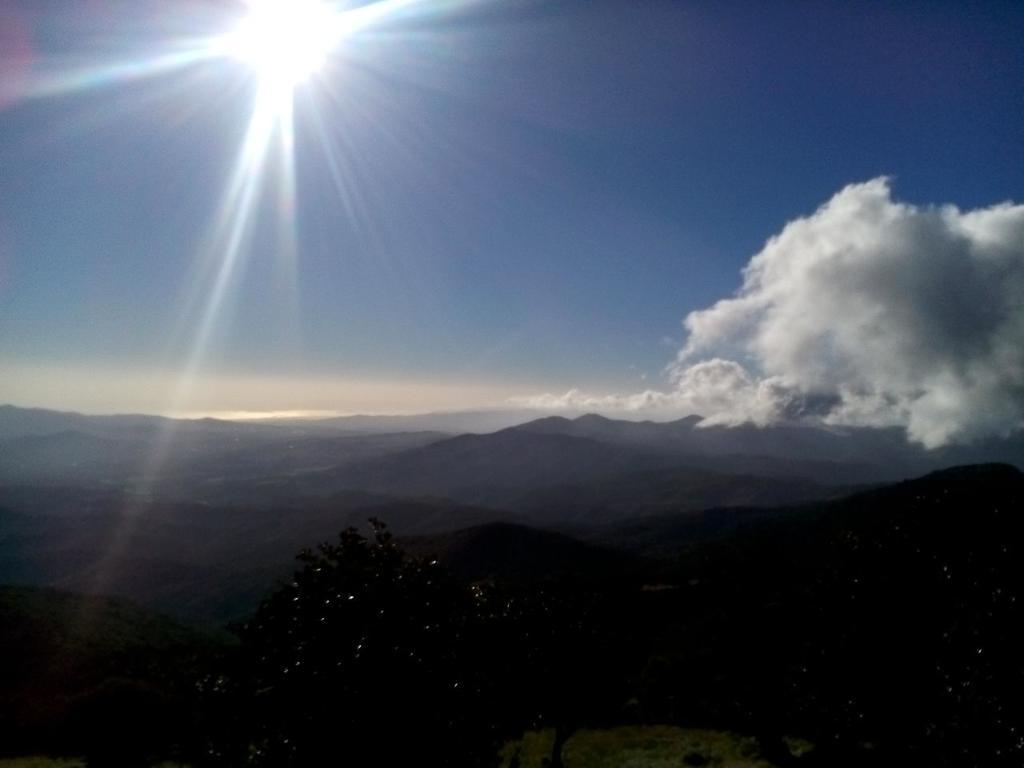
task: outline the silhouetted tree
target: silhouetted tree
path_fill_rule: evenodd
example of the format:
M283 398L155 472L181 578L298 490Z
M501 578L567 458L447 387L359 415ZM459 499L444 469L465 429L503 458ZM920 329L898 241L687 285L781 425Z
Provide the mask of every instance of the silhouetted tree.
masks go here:
M206 757L211 763L286 766L329 764L378 765L485 766L495 763L500 743L528 728L555 726L560 742L592 712L605 671L594 657L586 603L577 592L535 587L528 589L460 583L435 561L409 557L399 548L383 525L374 520L370 539L349 528L336 542L302 553L294 581L267 598L241 633L242 644L234 667L207 681L211 745Z
M491 746L482 742L481 714L472 704L480 686L471 669L460 662L471 616L471 593L451 580L436 563L407 558L396 546L384 526L374 521L372 538L366 539L350 528L336 542L299 555L303 566L292 583L267 598L242 633L242 651L230 693L244 707L234 731L234 744L220 745L217 758L259 765L371 764L418 765L428 756L432 765L469 765Z

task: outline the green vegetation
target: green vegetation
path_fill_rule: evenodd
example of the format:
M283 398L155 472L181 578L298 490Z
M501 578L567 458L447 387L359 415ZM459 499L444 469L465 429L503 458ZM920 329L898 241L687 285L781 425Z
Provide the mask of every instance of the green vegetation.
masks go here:
M682 766L713 766L717 768L772 768L773 764L761 759L756 742L752 739L721 731L686 729L668 726L626 726L599 730L581 730L568 739L562 751L563 768L678 768ZM554 730L527 732L521 739L507 744L501 752L501 768L544 768L549 764L554 736Z

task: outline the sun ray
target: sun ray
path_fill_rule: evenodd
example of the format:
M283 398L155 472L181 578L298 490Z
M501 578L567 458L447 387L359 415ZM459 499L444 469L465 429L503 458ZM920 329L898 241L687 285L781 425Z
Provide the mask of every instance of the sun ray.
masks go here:
M153 53L95 66L51 67L20 84L13 100L4 99L0 106L132 84L210 66L231 63L244 65L253 84L253 100L244 136L197 257L191 287L184 297L166 350L179 361L178 374L164 412L185 412L209 357L215 331L222 326L226 302L249 253L255 215L266 191L271 163L275 166L279 261L296 308L298 185L295 153L296 131L295 95L300 87L331 92L319 76L333 54L348 38L389 22L432 18L477 0L382 0L353 8L315 0L243 0L244 12L232 29L197 37L169 39ZM361 153L345 133L330 128L314 97L309 101L312 126L334 187L354 229L386 270L386 251L363 183L365 171L356 163ZM103 591L120 556L129 547L146 502L156 498L180 433L174 423L169 421L158 430L141 460L139 473L125 490L120 516L94 572L94 590ZM382 133L398 144L396 127L384 125ZM377 122L365 104L358 104L362 119Z
M346 39L389 22L429 19L470 4L473 0L427 3L422 0L381 0L352 8L318 0L241 0L240 15L218 33L167 40L154 54L101 65L45 71L30 80L21 95L27 99L42 99L137 82L211 64L232 62L245 66L253 83L253 102L244 138L197 260L198 269L178 314L177 328L170 336L167 353L185 356L168 411L183 411L209 352L214 330L220 326L227 296L245 262L254 219L274 167L279 263L294 294L298 254L295 98L298 88L322 88L329 95L332 89L320 80L321 71ZM361 171L356 162L359 153L341 132L331 129L315 98L310 98L308 116L338 197L353 227L374 253L385 254L362 190ZM166 436L147 461L145 475L155 477L173 436ZM382 125L383 133L398 145L397 126ZM367 113L365 104L355 106Z
M206 40L199 39L170 46L168 51L150 57L104 65L72 68L40 73L30 78L20 94L23 99L40 99L69 94L98 88L109 87L160 76L195 66L219 58L222 54Z

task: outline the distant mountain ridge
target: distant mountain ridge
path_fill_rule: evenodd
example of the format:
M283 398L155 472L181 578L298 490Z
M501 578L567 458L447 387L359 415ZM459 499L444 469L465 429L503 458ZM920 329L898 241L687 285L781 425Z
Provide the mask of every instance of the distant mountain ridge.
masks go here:
M179 418L142 414L93 415L39 408L27 408L6 404L0 406L0 439L29 436L39 436L74 431L103 435L160 429L193 432L227 431L253 435L322 435L417 432L441 432L451 434L492 432L529 421L543 415L538 411L523 409L472 410L400 415L357 415L320 418L304 418L288 417L259 419Z
M903 464L919 459L919 451L907 442L901 429L855 429L837 430L791 425L757 426L749 423L736 426L702 426L699 415L666 422L614 420L595 414L587 414L575 419L550 417L521 425L518 430L548 434L564 434L648 447L691 457L756 457L768 460L850 464L881 469L873 465L895 460Z
M522 424L514 429L541 434L561 434L644 447L685 457L698 465L723 471L748 473L762 467L758 474L798 474L826 482L830 479L838 483L887 481L922 474L942 467L975 463L1004 462L1024 468L1024 431L1011 437L929 450L908 441L902 428L822 427L787 424L760 426L749 423L733 426L702 426L698 415L667 422L616 420L592 413L573 419L553 416ZM799 472L780 471L784 462L792 462Z
M488 434L457 436L371 460L351 462L342 467L304 474L298 481L307 492L322 493L341 488L358 488L404 494L448 496L465 502L512 508L541 503L523 500L522 493L559 495L557 489L604 484L603 494L623 496L611 486L625 476L661 472L662 493L668 501L674 493L664 488L665 478L675 470L680 489L700 493L696 481L700 477L725 489L716 475L762 478L761 488L768 496L735 494L736 503L787 503L829 495L813 485L843 487L900 480L950 465L1000 460L1024 466L1024 439L994 441L984 445L928 451L908 442L900 429L827 429L787 425L772 426L702 427L696 415L669 422L625 421L589 414L572 419L553 415ZM787 480L789 490L770 486L764 479ZM703 496L708 506L724 504L728 499ZM651 495L634 480L630 482L634 492Z
M0 406L0 483L126 487L142 484L150 491L183 499L222 499L233 494L252 501L251 487L273 477L279 489L282 480L295 471L323 469L430 443L448 436L439 432L360 433L318 426L237 422L212 419L187 420L138 415L90 416L80 414Z
M457 434L466 433L487 433L518 425L541 416L543 412L527 409L499 409L495 410L444 411L419 414L397 415L359 415L343 416L307 421L281 421L285 423L366 432L433 431Z
M101 435L143 429L178 428L210 430L215 429L259 429L259 424L249 425L243 423L210 418L194 419L178 419L153 415L135 414L88 415L75 412L35 408L26 408L5 404L0 406L0 440L28 436L42 436L74 431Z
M827 498L859 486L898 481L951 465L1003 461L1024 468L1024 436L929 451L908 442L900 429L834 429L789 425L702 426L697 415L667 422L619 420L589 413L574 418L547 416L488 433L394 432L369 430L370 423L350 420L261 424L208 420L183 421L136 415L100 417L0 406L0 485L40 485L119 490L135 501L197 502L214 506L301 507L314 498L355 491L498 510L508 517L550 525L606 523L620 518L722 507L785 505ZM382 425L413 426L419 417L383 417ZM327 423L368 428L359 433ZM492 413L510 419L513 411Z
M430 445L397 453L378 461L365 461L321 473L311 473L303 479L311 490L344 487L378 490L388 489L407 495L444 495L465 500L474 498L475 494L492 490L520 490L558 484L572 484L637 470L671 466L673 459L656 452L633 446L610 443L565 434L536 434L516 427L484 435L467 434L435 442Z
M474 411L400 416L358 416L329 419L238 422L210 419L184 420L142 415L93 416L0 405L0 462L0 482L6 464L44 464L46 450L53 450L58 464L71 464L79 477L106 452L116 455L124 446L89 444L90 436L125 443L160 439L204 460L210 446L231 454L234 465L225 474L273 475L276 461L279 475L298 470L326 470L354 462L360 466L336 474L346 483L367 482L378 488L400 467L416 476L434 468L435 480L405 478L385 490L416 486L416 492L446 493L455 460L482 476L467 485L527 486L535 480L512 479L500 467L501 459L538 478L561 468L570 474L563 478L547 477L553 483L572 483L588 474L581 467L591 462L592 474L684 466L732 474L808 478L820 483L840 485L898 480L950 465L998 461L1024 467L1024 435L929 451L909 442L900 428L827 428L786 424L701 427L699 415L666 422L614 419L592 413L570 418L550 415L530 420L535 410ZM582 452L577 462L552 455L558 447ZM372 442L376 435L419 434L406 440L391 437L388 446ZM386 462L371 470L361 459L375 460L392 453L393 469ZM348 450L361 440L375 448L362 452ZM125 451L130 456L140 453L137 445ZM545 471L539 457L546 457L550 469ZM572 443L566 437L591 441ZM616 459L607 446L616 446ZM307 457L295 462L298 453Z

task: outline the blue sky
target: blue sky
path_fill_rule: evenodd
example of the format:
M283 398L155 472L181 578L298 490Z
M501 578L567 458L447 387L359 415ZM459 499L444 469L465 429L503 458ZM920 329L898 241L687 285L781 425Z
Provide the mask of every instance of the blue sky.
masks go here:
M577 387L600 393L658 386L685 337L682 319L739 289L741 268L789 221L811 213L845 185L889 174L896 197L918 205L953 203L966 210L1024 197L1024 4L908 3L500 2L424 3L369 26L342 43L323 72L295 91L294 222L278 204L284 177L272 167L263 180L251 230L197 353L217 255L208 243L252 111L253 75L239 61L211 61L161 74L54 93L35 87L48 75L124 61L146 61L176 38L221 33L240 11L233 3L45 2L14 0L1 10L5 88L0 115L0 371L0 400L90 410L421 410L502 403L507 397ZM187 369L193 383L169 406L164 382ZM331 172L327 147L338 161L340 178Z

